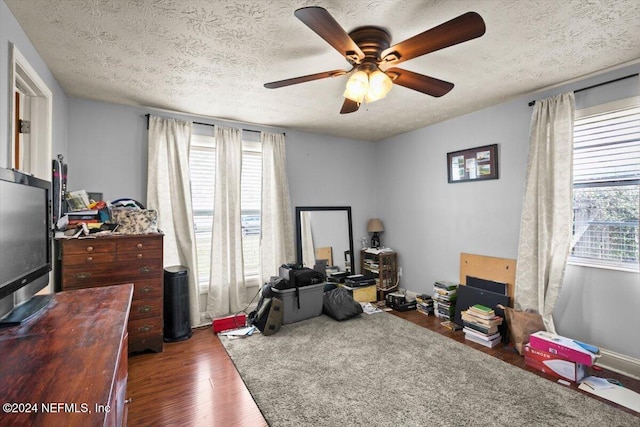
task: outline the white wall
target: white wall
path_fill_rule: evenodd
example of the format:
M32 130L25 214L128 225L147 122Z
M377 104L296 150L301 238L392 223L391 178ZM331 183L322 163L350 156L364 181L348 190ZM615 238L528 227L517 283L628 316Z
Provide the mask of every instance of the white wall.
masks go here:
M406 134L400 135L377 144L376 151L377 168L380 172L376 177L378 212L385 225L383 243L398 251L400 265L403 269L401 287L421 293L431 294L434 280L459 281L459 254L463 252L517 259L520 218L529 145L528 138L532 108L527 105L528 101L542 98L565 91L574 90L640 71L640 64L628 67L541 93L533 94ZM636 274L571 266L567 271L566 278L554 315L558 332L640 360L640 336L638 330L640 323L640 276ZM495 143L499 145L499 180L447 184L446 152ZM638 94L637 80L629 80L576 94L576 104L583 107Z
M105 200L113 200L119 198L132 198L146 204L147 121L145 114L150 112L154 114L209 123L243 127L254 130L286 131L282 129L268 129L253 125L241 125L218 120L211 120L184 115L155 112L149 109L71 98L69 102L69 190L83 189L93 192L102 192ZM287 168L293 213L296 206L352 206L354 237L365 233L367 220L374 210L375 202L372 184L375 178L373 166L375 147L373 143L286 130Z

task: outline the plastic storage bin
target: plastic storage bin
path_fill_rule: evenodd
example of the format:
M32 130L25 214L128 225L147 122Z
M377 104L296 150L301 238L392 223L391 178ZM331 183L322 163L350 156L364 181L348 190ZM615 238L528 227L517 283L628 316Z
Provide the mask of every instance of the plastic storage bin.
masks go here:
M272 290L283 302L283 324L288 324L318 316L322 313L324 288L325 282L317 284L299 287L299 309L298 306L298 298L296 298L296 288L282 290L272 288Z

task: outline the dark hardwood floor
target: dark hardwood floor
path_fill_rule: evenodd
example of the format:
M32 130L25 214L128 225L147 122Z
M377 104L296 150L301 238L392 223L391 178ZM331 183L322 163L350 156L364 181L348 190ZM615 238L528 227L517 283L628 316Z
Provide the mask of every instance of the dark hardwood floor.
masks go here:
M127 397L131 399L128 408L128 425L133 426L252 426L261 427L267 424L218 338L208 327L195 329L191 338L185 341L165 343L163 353L147 353L130 356Z
M177 425L238 426L268 426L217 336L208 327L195 329L192 337L185 341L165 344L163 353L148 353L129 356L128 398L130 398L128 424L132 426L173 426ZM413 311L403 313L392 311L391 313L500 359L512 365L525 369L551 381L556 379L526 366L523 358L515 352L500 345L492 349L465 340L462 331L454 332L440 325L440 319ZM628 388L640 393L640 381L604 370L592 373L598 376L617 379ZM636 412L586 393L585 394L610 405L640 417ZM575 384L570 387L582 393Z

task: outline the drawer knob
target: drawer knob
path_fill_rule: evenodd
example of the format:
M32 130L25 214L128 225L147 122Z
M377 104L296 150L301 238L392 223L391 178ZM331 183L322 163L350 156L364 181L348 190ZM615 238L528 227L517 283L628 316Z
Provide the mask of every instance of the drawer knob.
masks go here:
M142 243L138 243L137 246L138 250L139 249L143 247L143 244Z
M141 292L146 294L147 293L151 292L152 288L151 288L147 286L146 286L141 289Z
M137 255L138 260L139 258L140 260L143 256L143 254L139 253Z
M129 399L125 399L123 403L125 404L129 404L132 403L132 398L127 398Z
M78 279L82 279L80 280L88 279L90 276L91 278L91 273L87 272L81 272L79 273L78 273L74 276Z
M93 257L90 256L86 258L87 263L88 262L92 262L93 261Z
M152 327L148 325L144 325L144 326L138 328L138 331L141 332L148 332L153 329L152 328Z
M95 249L91 246L89 246L86 248L87 252L91 252Z
M153 270L150 267L146 266L142 267L139 270L140 273L145 274L149 273Z
M139 307L138 310L141 313L146 313L150 312L153 308L153 307L146 305L145 306Z

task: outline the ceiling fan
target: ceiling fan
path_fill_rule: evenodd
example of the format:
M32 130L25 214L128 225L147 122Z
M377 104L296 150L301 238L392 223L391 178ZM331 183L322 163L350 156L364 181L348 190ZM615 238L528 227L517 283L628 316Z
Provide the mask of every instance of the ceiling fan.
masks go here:
M453 83L448 82L396 67L401 62L482 36L485 32L485 24L481 16L474 12L468 12L442 24L394 45L390 47L391 35L382 28L374 26L365 26L357 28L348 34L323 7L306 7L295 10L294 15L344 56L353 67L349 70L334 70L272 82L264 84L265 88L273 89L320 79L351 74L346 86L344 103L341 109L340 114L351 113L357 111L362 102L371 102L385 97L394 83L435 97L443 96L454 87Z

